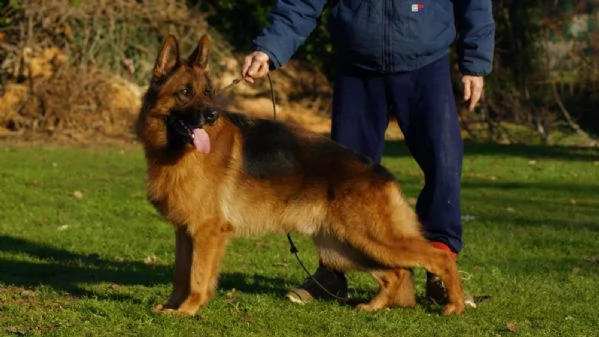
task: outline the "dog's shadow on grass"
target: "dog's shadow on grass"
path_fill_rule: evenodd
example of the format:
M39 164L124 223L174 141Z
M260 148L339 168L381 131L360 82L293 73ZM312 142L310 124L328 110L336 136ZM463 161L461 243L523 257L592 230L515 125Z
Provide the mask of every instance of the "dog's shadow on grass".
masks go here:
M108 300L142 302L138 298L129 294L120 288L131 286L154 287L160 285L166 285L170 288L173 270L172 265L150 264L139 261L117 260L105 259L95 254L81 254L11 236L0 235L0 253L11 258L0 257L0 285L9 285L18 287L29 288L40 286L46 286L64 294L77 297L90 297ZM247 275L240 273L222 273L220 279L221 288L226 289L234 288L245 293L270 294L277 296L284 293L285 280L259 275ZM89 286L104 283L106 287L98 287L91 290Z

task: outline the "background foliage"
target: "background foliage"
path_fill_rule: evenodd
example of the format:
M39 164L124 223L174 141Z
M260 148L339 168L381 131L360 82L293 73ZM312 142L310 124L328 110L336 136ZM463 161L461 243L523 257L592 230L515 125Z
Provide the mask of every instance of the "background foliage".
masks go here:
M206 31L215 36L217 60L232 57L238 59L252 48L251 41L268 22L268 14L275 1L243 0L191 0L149 1L117 0L100 2L81 0L23 1L1 0L0 8L0 88L5 88L7 83L24 83L31 77L22 66L28 52L57 46L69 59L56 69L57 76L45 82L55 88L61 86L56 81L70 82L75 75L79 82L88 83L84 88L68 89L81 91L80 97L93 97L86 88L97 88L92 79L108 79L97 71L107 71L139 84L146 83L156 50L167 32L177 33L185 48L195 41L200 33ZM476 113L461 113L462 125L472 138L510 143L524 142L561 143L563 135L576 135L582 144L597 144L593 139L599 132L599 116L597 105L599 98L599 32L597 28L599 5L596 0L546 0L540 1L494 0L493 5L497 27L494 72L487 79L486 96ZM331 77L332 51L326 28L326 15L323 15L317 28L294 57L294 62L305 65L310 71ZM21 111L19 121L2 117L0 111L0 126L8 128L21 124L30 129L36 124ZM37 81L30 89L37 98L31 105L37 107L50 100L44 86ZM69 101L70 108L92 111L100 104L97 100L88 99L81 103ZM455 70L456 100L460 101L459 73ZM30 115L44 115L43 109L36 108ZM224 67L216 62L216 73ZM310 99L323 93L315 92ZM87 82L85 76L93 78Z

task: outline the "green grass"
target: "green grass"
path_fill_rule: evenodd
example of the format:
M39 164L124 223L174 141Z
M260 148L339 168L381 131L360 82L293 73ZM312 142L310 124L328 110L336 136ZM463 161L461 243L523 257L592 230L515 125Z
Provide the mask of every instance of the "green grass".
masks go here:
M423 299L424 271L417 270L418 306L414 309L396 309L373 313L359 313L344 305L323 301L301 306L289 303L282 297L287 289L303 281L305 275L291 254L284 236L234 240L226 255L217 296L194 318L165 317L153 313L150 308L164 301L169 293L173 258L174 236L169 225L161 220L145 199L143 157L138 148L85 149L46 147L7 147L0 150L0 336L415 336L599 336L598 294L599 284L599 154L597 150L467 144L464 167L463 204L465 246L460 258L460 268L469 274L464 286L475 295L491 295L491 299L458 317L444 317ZM384 163L396 174L408 198L416 198L423 177L401 143L390 143ZM376 292L375 282L366 274L350 273L350 296L367 298ZM308 239L294 236L303 260L312 270L315 266L315 253Z

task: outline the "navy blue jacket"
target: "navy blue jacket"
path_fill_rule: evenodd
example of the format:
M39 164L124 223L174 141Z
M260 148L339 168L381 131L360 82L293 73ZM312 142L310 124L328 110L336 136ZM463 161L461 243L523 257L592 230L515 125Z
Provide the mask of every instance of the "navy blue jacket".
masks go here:
M460 70L463 74L474 75L485 75L491 72L493 55L495 26L492 14L491 0L339 0L330 8L329 19L329 29L334 49L336 64L342 68L357 68L382 73L389 73L415 70L439 59L447 54L452 43L456 42ZM270 15L271 23L253 40L256 49L266 52L271 59L273 68L278 68L287 62L299 47L316 27L318 18L324 10L327 0L278 0Z

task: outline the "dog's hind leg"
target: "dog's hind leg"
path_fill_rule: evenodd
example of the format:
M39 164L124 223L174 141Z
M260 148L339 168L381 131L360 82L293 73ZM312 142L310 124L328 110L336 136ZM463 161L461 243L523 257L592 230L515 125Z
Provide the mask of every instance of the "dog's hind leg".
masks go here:
M372 259L389 268L408 268L421 267L434 274L439 276L446 286L448 294L448 303L444 309L443 314L448 315L454 313L461 313L464 309L464 303L463 292L456 264L450 255L446 252L432 247L424 238L414 237L404 237L398 236L394 238L387 238L386 242L393 242L393 245L373 240L372 236L368 239L362 235L352 235L349 239L352 243Z
M314 237L314 241L319 251L320 263L326 267L335 270L360 270L369 271L379 284L380 289L378 293L369 303L358 306L357 310L368 311L377 310L388 307L413 307L416 303L413 285L413 274L412 270L408 268L388 269L384 266L354 247L345 242L340 241L335 237L321 233Z
M413 284L413 277L411 269L400 268L395 270L387 270L371 271L371 273L378 283L380 288L378 293L367 303L361 304L355 308L360 311L373 311L391 307L411 307L415 306L416 302Z

